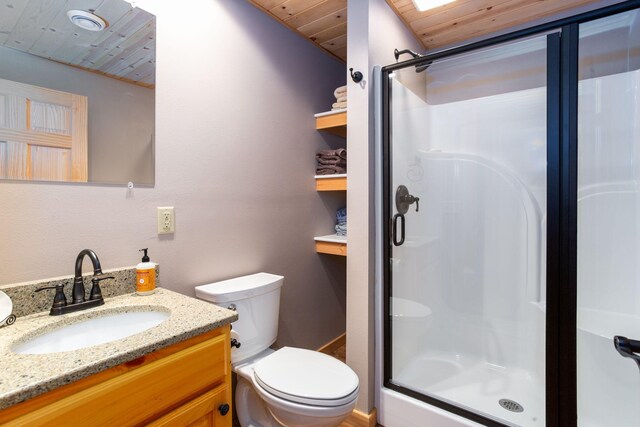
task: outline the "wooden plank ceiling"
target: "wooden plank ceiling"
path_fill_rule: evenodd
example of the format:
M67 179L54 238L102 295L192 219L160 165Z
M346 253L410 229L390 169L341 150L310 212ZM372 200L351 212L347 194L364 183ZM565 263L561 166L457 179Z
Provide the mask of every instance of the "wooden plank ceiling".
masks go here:
M55 61L147 87L155 87L155 16L138 8L132 8L130 4L122 0L0 0L0 45L32 54ZM95 13L108 23L108 28L95 33L73 25L67 16L67 10L78 9Z
M451 3L419 13L411 0L386 0L422 43L427 50L461 43L461 42L551 16L555 14L593 3L598 0L457 0Z
M598 0L460 0L423 12L418 12L411 0L385 0L427 50L460 43L468 40L551 16L555 14L593 3ZM346 62L347 50L347 0L248 0L253 4L290 28L303 35L324 50Z

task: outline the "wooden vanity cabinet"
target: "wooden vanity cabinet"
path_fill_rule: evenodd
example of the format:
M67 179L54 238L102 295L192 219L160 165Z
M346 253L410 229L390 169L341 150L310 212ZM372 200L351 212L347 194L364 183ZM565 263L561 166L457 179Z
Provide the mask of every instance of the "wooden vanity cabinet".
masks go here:
M64 425L119 426L151 425L156 426L203 426L228 427L232 426L231 397L230 326L226 326L149 354L41 395L0 412L0 424L11 426L60 426Z
M149 424L149 426L157 427L180 426L206 427L231 426L230 420L232 416L228 402L226 386L222 386L203 394L157 420ZM226 405L225 411L221 409Z

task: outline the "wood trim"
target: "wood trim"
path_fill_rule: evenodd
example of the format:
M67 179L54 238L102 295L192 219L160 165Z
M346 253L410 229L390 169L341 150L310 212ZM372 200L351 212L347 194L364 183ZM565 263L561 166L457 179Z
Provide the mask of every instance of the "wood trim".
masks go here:
M316 130L326 130L330 128L338 127L343 126L347 127L347 111L339 113L316 117Z
M377 424L377 411L375 407L368 415L357 410L353 410L346 420L341 423L338 427L375 427ZM346 345L346 332L320 347L317 351L326 354L332 355L339 347Z
M191 347L222 335L228 335L230 329L228 325L159 350L138 358L58 388L8 408L0 411L0 425L20 417L26 415L53 403L98 385L104 382L118 377L126 373L137 370L157 360L167 357ZM230 361L225 361L225 365L230 369ZM227 375L230 381L231 374Z
M317 350L319 352L331 355L339 348L346 345L346 333L342 334L324 345Z
M316 178L316 191L342 191L347 190L347 177L338 177L336 178Z
M32 180L33 176L32 159L32 147L30 144L26 144L26 149L25 174L26 174L25 178L29 180Z
M26 119L26 128L27 130L31 130L31 100L27 97L25 101Z
M72 123L71 136L72 145L71 172L72 181L77 182L88 182L88 99L84 96L74 94L72 97L72 115L73 119Z
M347 111L338 113L324 116L316 117L316 130L324 130L344 138L346 138L347 134Z
M87 72L95 74L100 76L118 80L122 82L135 85L146 89L155 90L155 83L148 83L141 81L137 81L129 78L106 73L101 71L92 69L69 63L55 60L48 58L54 62Z
M219 414L216 410L216 422L213 426L232 426L232 420L235 410L233 407L234 402L232 376L231 356L230 345L227 352L225 350L225 366L227 367L228 371L224 378L225 391L224 394L224 402L228 404L230 408L228 419L230 419L218 424L218 416ZM231 324L222 328L225 337L226 343L230 343L231 339Z
M39 86L27 84L5 79L0 79L0 91L4 93L12 94L23 98L37 101L44 99L48 102L66 106L70 106L70 97L71 93L59 91Z
M347 256L347 244L330 242L316 241L315 244L317 253L321 253L333 255L343 256Z
M70 149L72 148L72 136L50 133L40 132L36 132L32 130L19 130L0 127L0 140L16 142L47 147Z
M373 408L369 414L366 414L357 410L354 410L345 421L342 422L339 427L375 427L377 424L377 409Z

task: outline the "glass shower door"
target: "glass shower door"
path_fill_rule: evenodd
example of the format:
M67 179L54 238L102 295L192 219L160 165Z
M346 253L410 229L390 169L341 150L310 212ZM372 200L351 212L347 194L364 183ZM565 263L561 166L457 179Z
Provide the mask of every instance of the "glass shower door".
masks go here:
M547 35L542 35L436 61L426 66L399 69L389 76L388 201L391 236L388 253L387 327L388 351L385 362L388 383L415 397L486 424L497 423L522 426L544 426L545 419L545 255L547 176L546 109Z
M578 145L578 170L577 335L578 425L582 427L636 425L640 419L640 341L640 308L640 14L637 10L615 15L580 25L579 32ZM613 346L616 335L618 346Z

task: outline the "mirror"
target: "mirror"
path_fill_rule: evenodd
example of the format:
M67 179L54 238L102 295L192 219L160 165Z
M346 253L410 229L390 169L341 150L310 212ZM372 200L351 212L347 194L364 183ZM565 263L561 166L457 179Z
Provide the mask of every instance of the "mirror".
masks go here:
M155 16L122 0L0 0L0 179L42 181L85 182L107 184L153 185L155 173L154 135L155 123Z

